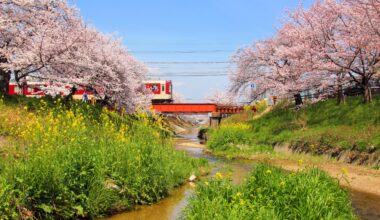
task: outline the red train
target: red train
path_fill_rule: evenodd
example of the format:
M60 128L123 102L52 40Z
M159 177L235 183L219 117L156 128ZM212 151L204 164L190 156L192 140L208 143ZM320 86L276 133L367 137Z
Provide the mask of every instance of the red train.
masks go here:
M9 82L9 95L23 95L29 97L42 97L46 95L44 91L44 87L52 87L49 89L54 91L52 92L58 95L65 96L69 94L71 89L71 85L53 85L46 82L34 81L27 81L20 86L15 82ZM162 80L150 80L144 82L145 88L151 91L153 95L152 99L152 103L169 103L173 102L172 89L172 81ZM90 100L95 97L93 92L83 87L77 87L77 91L74 93L73 98L76 99L82 99L85 92L86 92L88 100Z
M173 101L173 95L172 81L164 80L150 80L144 82L145 86L146 89L151 91L153 95L152 102L153 103L172 103Z
M37 97L37 98L45 96L44 88L51 87L50 89L54 93L58 95L65 96L69 94L71 90L71 86L69 85L55 85L49 84L45 82L35 81L36 82L30 81L26 82L25 82L20 86L15 82L11 82L10 81L8 89L9 88L8 94L11 95L22 95L28 97ZM73 96L74 99L82 99L85 91L87 95L87 99L90 100L95 97L94 92L90 91L83 87L77 87L77 89Z

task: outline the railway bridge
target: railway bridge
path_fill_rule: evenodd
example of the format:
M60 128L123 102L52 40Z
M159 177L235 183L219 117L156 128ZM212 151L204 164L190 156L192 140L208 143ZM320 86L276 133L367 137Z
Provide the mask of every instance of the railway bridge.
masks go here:
M216 127L220 124L222 116L240 113L244 111L244 107L242 106L223 105L219 105L214 103L158 103L152 105L152 109L159 113L168 114L170 113L175 114L208 114L210 117L210 127ZM251 111L257 111L254 107Z

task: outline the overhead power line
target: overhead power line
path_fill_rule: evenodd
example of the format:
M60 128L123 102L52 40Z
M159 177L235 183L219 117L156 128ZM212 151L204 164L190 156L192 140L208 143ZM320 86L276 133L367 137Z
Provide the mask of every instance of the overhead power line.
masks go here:
M173 51L130 51L131 53L138 54L199 54L216 53L232 53L235 51L233 50L175 50Z
M232 62L226 61L148 61L143 63L150 64L228 64Z
M156 74L173 75L179 75L183 74L181 75L192 74L204 75L213 74L227 74L230 72L228 71L181 71L177 72L177 71L175 72L166 72L150 73L152 74Z
M234 69L232 67L224 66L206 66L208 67L202 66L190 66L192 67L186 66L176 66L174 67L169 65L167 66L155 66L153 67L151 66L147 68L156 69L161 69L182 70L189 70L187 69L196 70L205 70L203 71L212 70L219 70L221 71L226 70L230 70Z
M154 77L200 77L217 76L228 76L232 74L225 74L176 74L178 75L170 74L169 75L167 74L149 75L147 76Z

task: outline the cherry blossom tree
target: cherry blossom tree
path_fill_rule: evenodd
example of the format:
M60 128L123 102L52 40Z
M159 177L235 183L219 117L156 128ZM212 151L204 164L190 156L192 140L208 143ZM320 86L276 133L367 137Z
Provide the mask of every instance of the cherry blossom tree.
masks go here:
M219 90L212 90L205 98L205 99L207 102L219 104L224 105L233 105L237 103L236 96L235 96L231 93Z
M277 82L271 77L272 73L270 66L260 58L259 51L255 48L259 45L254 45L254 46L246 48L240 50L234 55L233 60L237 67L233 74L231 74L230 79L230 92L238 96L242 96L247 98L250 100L254 100L268 93L277 91ZM253 84L254 88L251 88Z
M37 72L49 65L51 61L73 48L75 43L77 43L79 34L77 31L81 25L77 12L63 1L50 1L46 0L42 1L14 0L0 1L0 29L1 33L0 40L0 50L1 62L0 67L2 71L3 79L8 79L12 70L15 74L15 77L17 81L27 76L31 73Z
M237 71L231 76L231 91L235 93L242 93L251 94L253 100L261 96L270 94L274 94L278 96L282 96L292 94L298 98L301 91L313 88L319 88L323 82L320 78L320 72L308 72L306 68L306 64L310 55L308 51L299 46L298 36L288 26L284 26L278 33L276 37L258 43L248 48L241 50L234 56L233 60L237 66ZM255 88L250 90L249 85L254 84Z
M379 58L379 46L377 38L374 32L369 20L365 14L357 13L362 4L352 4L352 1L344 1L327 0L323 1L317 1L309 10L301 9L296 10L292 17L299 26L307 38L310 39L308 47L315 56L317 61L313 67L315 69L325 70L336 74L338 79L338 83L345 78L347 73L353 82L363 90L364 102L370 102L372 98L370 86L371 80L376 77Z
M374 34L378 36L380 36L380 28L378 24L379 24L380 20L380 1L378 0L344 0L343 2L349 6L351 10L349 11L351 16L357 21L366 21L362 24L366 24L363 26L360 27L362 28L366 28L369 32L366 34ZM373 40L378 40L378 38L374 38Z
M360 0L356 1L350 0L346 0L341 3L345 6L341 8L340 7L341 13L345 13L346 17L351 18L344 21L345 33L347 36L345 39L348 43L349 48L356 48L356 58L354 63L349 69L351 78L364 90L364 102L369 102L372 100L371 83L375 78L379 78L380 56L380 34L379 30L380 12L380 0Z
M149 97L146 93L143 83L147 70L143 64L139 62L130 55L120 39L116 39L112 36L107 36L98 32L93 29L88 28L82 34L85 39L81 45L74 52L70 54L55 65L50 66L43 71L50 71L48 74L52 80L78 85L95 88L101 88L102 91L100 95L111 103L116 104L125 108L129 111L133 111L135 107L147 107L150 102Z
M380 17L380 5L378 0L317 0L309 9L299 8L289 13L289 19L285 21L274 37L260 42L250 47L240 50L233 58L238 70L231 78L231 91L235 92L246 90L249 83L254 83L258 86L254 93L258 95L271 91L277 95L286 94L295 94L308 89L321 90L335 85L338 96L338 102L343 102L343 86L349 82L356 84L363 90L364 102L370 102L372 98L371 89L371 81L378 76L380 50L379 36L376 22Z
M146 94L142 82L147 71L144 65L131 56L120 40L113 36L100 33L95 29L84 23L77 10L62 0L42 0L38 1L24 0L0 0L0 29L1 33L0 40L0 55L1 91L5 93L12 71L15 75L16 81L20 81L27 76L32 75L44 80L87 87L97 90L97 94L110 104L115 104L125 108L129 111L133 111L137 107L143 107L148 106L149 98Z
M318 0L309 10L306 10L301 7L293 12L289 12L289 16L291 19L290 23L296 28L299 34L299 38L297 40L302 43L303 49L307 51L309 55L304 64L305 71L313 73L318 72L323 72L327 75L321 79L327 79L327 81L329 86L335 85L338 96L338 103L344 103L343 85L347 83L347 71L343 68L334 64L330 59L326 58L326 53L334 53L337 49L337 42L341 37L339 31L339 26L338 21L340 16L337 12L327 11L324 7L327 5ZM342 63L346 60L338 60Z
M186 100L185 96L184 96L181 94L177 92L173 94L173 102L176 103L184 103Z

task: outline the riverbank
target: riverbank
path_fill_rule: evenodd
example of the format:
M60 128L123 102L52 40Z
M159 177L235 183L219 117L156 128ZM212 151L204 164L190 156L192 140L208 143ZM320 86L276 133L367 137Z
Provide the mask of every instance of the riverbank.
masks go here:
M314 155L326 155L337 160L353 164L364 165L375 168L380 168L380 110L380 97L375 97L373 102L368 104L362 104L360 99L356 97L349 97L345 105L337 105L334 100L329 100L323 101L313 104L308 104L297 110L286 102L277 104L269 111L259 117L245 114L232 116L223 120L220 129L206 129L208 142L207 145L210 150L217 152L225 152L229 154L244 154L248 155L263 151L271 151L275 148L281 148L285 146L291 151L299 153L306 153Z
M60 100L28 99L20 97L20 99L0 100L0 219L53 219L93 218L132 209L138 205L155 203L168 196L171 190L186 182L191 173L198 175L201 168L207 166L207 161L189 157L185 153L176 151L173 147L173 139L161 117L142 112L123 116L117 113L108 111L100 107L88 105L81 102L73 102L68 105L63 104Z
M209 178L215 177L216 173L220 173L224 176L231 178L234 185L239 185L243 183L250 171L252 171L259 162L271 162L266 159L250 158L250 160L237 158L235 159L228 159L225 157L211 155L207 150L205 145L200 143L199 142L195 135L190 133L191 134L183 134L177 138L175 146L176 150L184 151L190 156L198 158L204 158L208 160L211 166ZM138 207L138 209L129 211L129 212L113 216L108 220L129 219L139 219L143 220L148 219L179 219L182 215L182 211L187 205L190 198L195 192L194 183L188 183L173 190L169 196L156 204L152 205ZM350 196L356 214L362 219L374 220L380 218L380 210L378 210L380 201L380 197L360 191L354 190L350 188ZM284 167L292 165L298 165L298 161L301 157L297 158L293 158L292 163L286 163L278 158L278 161L271 161L278 166L284 165ZM321 161L322 158L315 157L310 160L314 161ZM195 186L202 183L196 182ZM303 157L302 157L305 162L307 160ZM202 178L205 182L207 179Z

